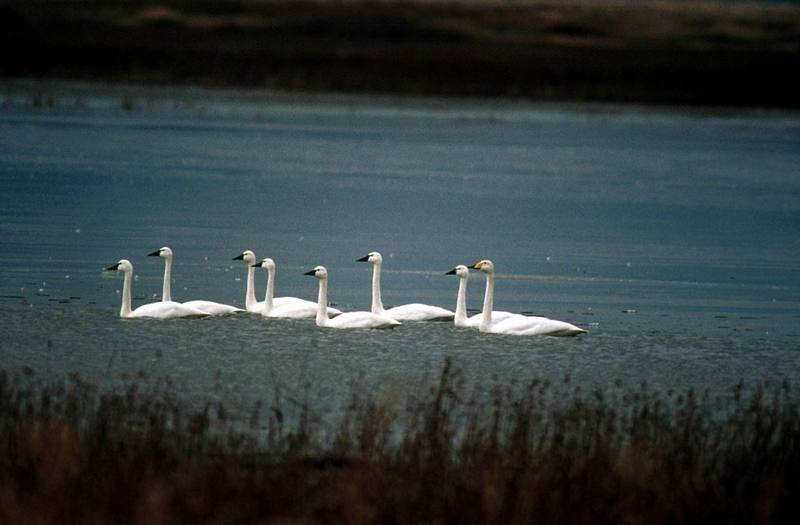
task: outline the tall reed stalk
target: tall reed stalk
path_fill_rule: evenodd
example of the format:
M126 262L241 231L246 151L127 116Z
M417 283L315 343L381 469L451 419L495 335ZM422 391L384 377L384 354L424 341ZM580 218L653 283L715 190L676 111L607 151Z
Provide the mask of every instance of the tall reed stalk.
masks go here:
M322 427L307 405L292 417L281 397L257 404L244 422L214 403L192 410L164 386L143 392L134 384L125 391L103 391L75 377L61 385L36 387L0 371L0 523L248 523L277 521L371 523L677 523L796 523L800 515L800 417L797 400L789 385L760 386L745 394L742 385L733 387L728 397L716 398L690 391L681 394L653 392L645 386L587 390L566 380L558 385L536 380L522 389L465 390L448 360L432 389L399 402L383 400L355 389L336 429Z

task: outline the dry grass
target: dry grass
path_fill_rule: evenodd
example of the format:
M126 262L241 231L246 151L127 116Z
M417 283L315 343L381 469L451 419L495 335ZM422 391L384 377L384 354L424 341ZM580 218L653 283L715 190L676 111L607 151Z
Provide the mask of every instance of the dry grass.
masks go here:
M133 387L123 393L102 392L76 378L60 387L33 388L0 374L0 523L186 523L335 522L362 523L663 523L692 522L795 523L800 510L800 412L789 386L763 387L744 397L739 386L724 401L694 394L670 395L619 386L608 393L537 382L518 392L502 389L466 396L448 362L437 384L428 392L402 403L386 403L355 393L336 430L323 432L306 409L290 418L278 402L256 406L247 422L230 419L222 406L210 405L201 410L189 410L164 389L142 392Z
M191 2L178 0L155 2L112 2L100 1L53 3L34 0L0 4L0 39L6 52L0 64L0 75L37 78L77 78L94 80L367 92L713 104L745 104L797 107L800 69L800 7L663 1L633 2L552 1L506 2L450 1L271 1Z

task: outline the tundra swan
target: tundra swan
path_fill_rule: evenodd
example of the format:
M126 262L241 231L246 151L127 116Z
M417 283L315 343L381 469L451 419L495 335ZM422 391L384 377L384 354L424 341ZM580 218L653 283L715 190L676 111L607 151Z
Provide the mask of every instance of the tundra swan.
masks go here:
M116 264L106 269L106 271L114 271L123 272L124 279L120 317L127 318L150 318L167 319L185 317L203 317L209 315L205 312L173 301L163 301L146 304L139 307L134 310L131 309L131 284L133 272L133 266L128 260L122 259Z
M264 302L258 302L255 297L254 284L254 277L256 258L255 253L249 250L246 250L232 260L243 260L247 266L247 270L246 299L245 304L247 312L256 313L261 313L265 306Z
M276 266L274 261L270 258L266 258L253 266L267 269L268 275L267 285L264 303L264 308L261 313L266 317L287 318L300 318L315 317L317 312L317 303L299 298L295 297L274 297L274 288L276 273ZM339 309L327 307L327 311L329 316L333 317L342 313Z
M347 312L341 314L334 318L329 318L327 308L327 298L328 272L324 266L318 266L304 275L311 275L319 280L319 289L316 319L316 324L321 327L327 327L340 329L359 328L393 328L401 323L393 318L383 315L365 311Z
M459 286L454 321L455 326L460 327L467 327L478 328L483 318L483 313L479 313L469 317L467 316L466 301L466 291L469 273L468 267L462 265L458 265L444 275L457 275L459 278ZM516 314L504 311L492 311L492 320L496 322Z
M380 281L381 277L382 255L378 252L372 252L356 261L361 262L369 262L373 264L372 292L372 297L371 312L377 314L386 315L400 321L419 321L442 320L450 320L454 318L454 312L448 310L440 307L417 303L413 303L395 307L385 310L381 300L381 286Z
M171 301L171 271L173 259L173 253L171 249L165 246L154 252L147 255L150 256L158 256L164 259L165 264L162 294L162 301ZM210 301L200 300L194 300L181 303L183 304L203 311L211 315L224 315L244 311L241 309L233 306Z
M481 332L500 334L519 335L575 336L586 331L569 323L542 317L526 316L517 314L498 321L493 320L493 302L495 269L493 263L489 260L481 260L471 267L479 270L486 275L486 289L483 306L483 318L479 327Z

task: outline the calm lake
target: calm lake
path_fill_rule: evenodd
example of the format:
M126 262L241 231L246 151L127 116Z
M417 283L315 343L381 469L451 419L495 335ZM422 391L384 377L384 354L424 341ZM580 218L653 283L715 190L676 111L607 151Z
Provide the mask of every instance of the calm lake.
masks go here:
M75 373L102 386L170 379L181 396L199 402L217 398L236 411L275 394L308 401L322 414L342 408L354 384L385 396L402 395L434 381L447 356L468 385L519 384L538 378L590 388L617 382L668 390L694 388L724 393L741 380L747 385L800 378L800 113L330 96L295 96L253 92L5 82L0 93L0 370L56 381ZM174 250L173 297L244 305L246 268L233 258L247 248L278 263L276 293L316 300L317 280L302 274L321 263L330 271L329 300L342 310L369 309L371 266L355 260L374 249L383 253L383 299L386 306L418 301L454 309L458 279L443 274L454 266L492 258L498 271L494 308L540 314L578 324L590 333L574 338L492 336L442 323L407 323L392 331L342 331L318 329L312 320L277 321L250 314L195 320L123 320L118 317L122 277L101 271L125 257L135 265L134 306L159 299L164 262L146 255L164 245ZM484 275L473 271L467 295L469 309L481 308ZM262 300L267 274L256 272L256 291Z

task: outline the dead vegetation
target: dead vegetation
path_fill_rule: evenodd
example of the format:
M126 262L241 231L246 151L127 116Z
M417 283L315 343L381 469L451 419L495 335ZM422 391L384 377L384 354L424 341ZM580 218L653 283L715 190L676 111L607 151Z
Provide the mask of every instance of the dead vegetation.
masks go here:
M338 424L329 429L317 423L310 406L293 413L279 400L257 404L247 418L234 417L216 402L195 410L178 401L169 388L104 392L74 377L64 385L38 387L0 373L0 523L196 523L200 522L251 523L284 521L295 523L525 523L795 523L800 507L800 411L789 385L760 386L745 394L740 384L721 400L697 393L655 393L643 386L631 388L620 385L609 392L535 381L523 389L464 392L457 373L445 362L437 385L403 402L389 402L355 391Z

